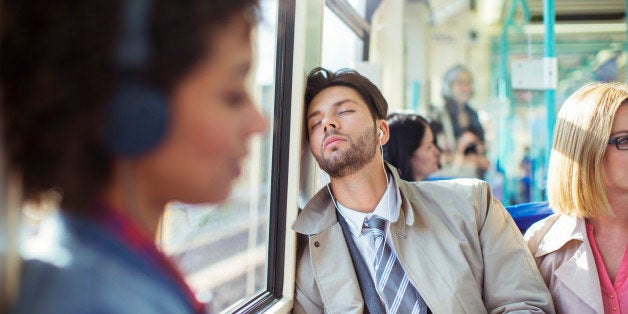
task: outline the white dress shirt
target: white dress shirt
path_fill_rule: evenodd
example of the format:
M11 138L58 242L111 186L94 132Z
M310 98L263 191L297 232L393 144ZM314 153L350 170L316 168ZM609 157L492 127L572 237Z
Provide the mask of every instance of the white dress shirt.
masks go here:
M365 213L353 210L344 206L340 203L336 201L337 208L340 213L346 220L355 243L370 271L371 277L376 285L376 274L374 266L375 252L373 235L365 229L362 229L365 219L370 219L374 214L392 222L396 221L399 215L398 202L398 190L396 185L389 175L387 189L375 209L372 213ZM394 251L390 237L390 232L387 224L386 231L386 240L389 244L392 250Z

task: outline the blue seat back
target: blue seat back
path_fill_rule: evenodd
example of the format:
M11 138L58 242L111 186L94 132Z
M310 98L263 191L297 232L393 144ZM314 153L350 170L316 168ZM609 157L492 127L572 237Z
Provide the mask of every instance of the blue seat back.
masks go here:
M506 206L506 210L510 213L515 222L522 233L523 234L533 223L546 217L553 213L549 206L548 202L534 202L532 203L528 203Z

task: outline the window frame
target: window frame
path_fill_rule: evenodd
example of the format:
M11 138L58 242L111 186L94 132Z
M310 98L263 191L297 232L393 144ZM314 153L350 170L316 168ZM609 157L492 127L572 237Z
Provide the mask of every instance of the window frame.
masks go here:
M289 168L291 113L291 109L295 22L295 0L278 0L277 33L275 69L275 79L273 123L274 127L273 131L271 179L268 250L266 290L240 305L232 313L258 313L269 309L283 297L284 285L284 275L286 247L286 222Z
M325 5L361 39L363 43L362 61L368 61L369 59L370 38L372 18L376 9L383 0L366 0L365 17L362 17L347 0L325 0Z

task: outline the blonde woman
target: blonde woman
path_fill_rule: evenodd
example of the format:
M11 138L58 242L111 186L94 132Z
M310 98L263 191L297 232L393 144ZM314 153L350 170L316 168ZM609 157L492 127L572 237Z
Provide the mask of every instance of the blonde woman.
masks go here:
M559 112L554 134L554 141L550 159L547 187L550 205L556 213L535 224L527 231L525 238L554 299L558 313L628 313L628 104L628 86L620 83L594 83L582 87L567 99Z

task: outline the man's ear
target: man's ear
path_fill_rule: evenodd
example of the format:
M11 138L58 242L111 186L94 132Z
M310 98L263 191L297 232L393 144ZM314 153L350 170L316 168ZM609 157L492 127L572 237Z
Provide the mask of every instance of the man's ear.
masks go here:
M376 126L378 129L378 144L383 146L387 143L390 137L389 131L389 127L385 119L378 119L376 122ZM382 136L379 136L379 132L381 132Z

